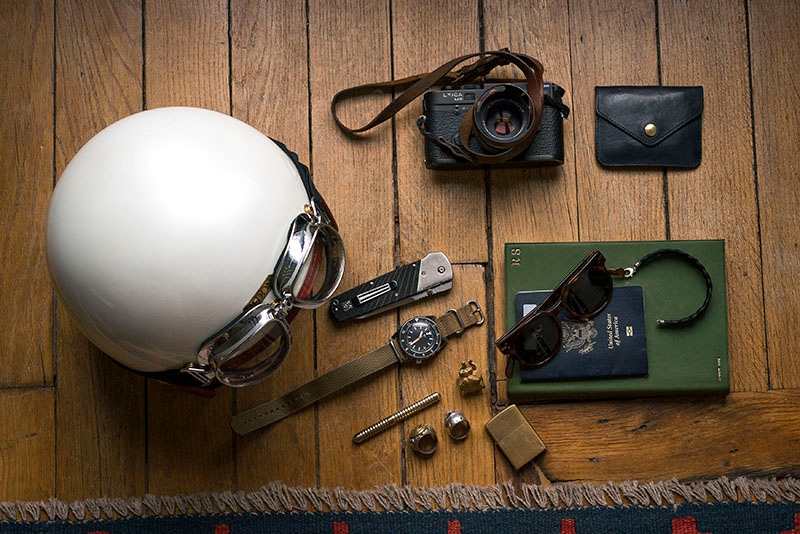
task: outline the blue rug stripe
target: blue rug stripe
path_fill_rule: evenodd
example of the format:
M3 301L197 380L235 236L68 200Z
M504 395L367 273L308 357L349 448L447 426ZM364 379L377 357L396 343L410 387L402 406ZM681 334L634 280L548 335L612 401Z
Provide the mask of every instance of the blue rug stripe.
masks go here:
M188 532L204 534L241 534L250 532L353 534L407 533L412 534L482 534L494 532L508 534L617 534L645 532L649 534L800 534L800 503L767 503L733 502L712 504L685 504L666 507L609 507L533 510L391 512L297 512L262 514L136 518L78 523L58 522L0 523L0 532L8 533L77 534L126 534L146 532L160 534L182 534Z

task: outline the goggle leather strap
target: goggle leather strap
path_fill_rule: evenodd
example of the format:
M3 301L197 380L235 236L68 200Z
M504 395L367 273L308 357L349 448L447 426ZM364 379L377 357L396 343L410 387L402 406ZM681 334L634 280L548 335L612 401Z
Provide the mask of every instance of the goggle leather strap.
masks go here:
M215 396L215 390L223 384L215 377L210 380L207 384L203 384L195 377L181 369L171 370L156 372L148 372L138 371L118 363L112 357L111 359L128 371L145 378L154 380L184 391L203 397L209 398Z

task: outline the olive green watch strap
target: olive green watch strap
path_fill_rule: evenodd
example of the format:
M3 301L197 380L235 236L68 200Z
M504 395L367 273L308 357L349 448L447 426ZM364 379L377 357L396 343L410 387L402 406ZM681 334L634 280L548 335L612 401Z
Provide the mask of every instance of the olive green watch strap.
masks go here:
M339 390L398 362L399 358L392 344L390 343L341 366L315 379L280 397L233 416L231 423L233 429L238 435L243 435L278 421L322 399Z
M481 309L475 301L468 301L465 305L458 309L450 309L443 315L436 319L436 323L440 330L443 337L447 338L453 335L459 335L467 328L474 325L479 325L483 323L485 318Z
M276 422L336 392L396 363L406 359L401 350L395 347L393 339L389 344L383 346L324 374L292 391L280 397L233 416L231 425L236 434L243 435ZM459 334L472 325L481 324L484 320L483 312L473 300L458 310L452 309L435 321L444 338Z

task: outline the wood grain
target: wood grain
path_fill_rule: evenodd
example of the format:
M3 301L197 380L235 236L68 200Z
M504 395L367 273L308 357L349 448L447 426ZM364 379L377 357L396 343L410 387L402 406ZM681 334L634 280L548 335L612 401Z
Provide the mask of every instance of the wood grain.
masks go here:
M196 1L147 1L144 17L146 51L145 76L145 95L147 108L178 105L203 107L226 114L230 112L228 34L228 18L227 3L215 0ZM148 490L163 494L180 492L182 488L195 487L199 490L209 490L222 484L231 486L234 482L233 439L228 423L231 411L232 391L221 388L213 399L203 399L154 382L148 388Z
M115 364L87 341L60 303L55 326L58 381L56 396L56 423L57 495L67 500L103 495L135 495L145 491L145 382ZM106 126L142 108L142 78L141 7L138 2L76 2L58 2L55 15L56 27L56 103L55 107L56 145L55 172L60 176L69 161L88 140ZM97 42L105 43L103 47L94 47Z
M703 163L698 169L689 171L669 171L668 176L670 231L673 239L725 238L728 300L737 305L728 307L729 326L729 352L731 364L731 390L736 391L758 391L766 388L766 358L752 355L765 355L761 286L761 270L758 237L758 219L753 166L752 136L749 116L738 111L748 108L750 100L749 81L746 76L731 76L728 66L747 63L747 30L743 4L722 1L708 3L708 9L715 13L714 20L696 17L685 2L661 2L659 12L663 82L668 85L700 85L704 86ZM696 55L697 43L703 43L704 54Z
M800 464L800 433L794 423L798 398L796 391L770 391L766 392L732 394L723 400L692 398L630 401L552 404L525 408L524 412L549 449L538 461L549 481L648 480L707 478L724 475L731 477L756 474L785 475L796 473Z
M3 386L20 385L53 385L52 322L52 299L44 253L44 214L52 186L53 132L52 107L53 65L53 19L52 6L44 2L29 2L19 8L7 3L0 7L0 70L6 74L0 78L0 104L6 115L0 123L0 224L5 233L0 248L0 269L4 274L0 283L0 308L15 311L15 319L0 331L0 350L7 358L7 364L0 367L0 382Z
M462 396L456 382L462 362L472 359L486 382L489 378L484 356L488 331L487 325L483 324L469 329L459 336L453 336L438 355L428 365L403 367L401 373L403 404L409 404L435 391L441 393L442 401L434 407L406 423L404 437L408 436L415 425L428 423L436 430L439 440L439 448L433 457L422 457L406 447L406 483L415 486L442 486L452 482L490 484L494 483L494 458L484 452L492 450L491 440L482 427L489 419L490 392L488 388L475 395ZM454 288L446 297L434 299L409 308L402 316L423 315L442 316L449 307L459 308L472 299L483 307L484 270L481 266L468 265L454 267ZM447 411L460 410L470 422L472 431L465 441L455 441L448 434L444 423Z
M345 290L396 267L395 203L390 124L383 125L368 135L355 139L348 138L334 125L329 108L331 98L339 90L364 83L392 78L388 2L362 2L355 0L343 0L309 4L309 26L312 164L316 184L334 210L347 253L346 271L340 287ZM392 370L358 387L358 396L344 394L323 402L317 407L319 472L318 483L323 486L343 484L356 488L372 487L384 480L401 479L401 458L396 446L355 450L350 438L355 432L399 408L396 371ZM316 315L317 340L316 371L321 374L385 344L397 328L397 315L390 313L366 321L337 325L323 307ZM346 103L342 108L342 117L346 124L363 124L387 102L386 95L380 95Z
M416 127L416 119L422 112L421 98L398 115L395 120L398 182L398 201L401 257L408 263L433 251L443 251L453 263L471 263L454 267L453 291L403 312L402 319L417 314L440 316L449 308L457 308L473 299L486 309L484 268L476 264L484 264L488 261L487 204L484 170L432 171L425 168L423 139ZM489 376L485 350L489 329L483 325L451 341L433 361L419 369L410 366L401 370L402 396L406 405L437 390L442 396L442 403L405 425L404 438L408 437L414 426L423 422L431 425L439 435L439 449L434 457L419 456L406 443L406 484L434 486L471 480L484 484L493 482L494 458L480 452L490 450L491 441L482 428L489 415L489 390L467 398L460 395L455 382L461 362L472 358L488 382ZM479 51L479 19L473 5L456 2L449 10L431 9L430 2L405 2L393 4L394 65L396 78L427 72L457 55ZM444 423L446 413L452 410L461 410L475 428L464 442L456 442L448 436ZM453 42L459 43L460 52L453 52ZM438 30L448 27L447 34Z
M260 2L233 2L231 16L231 58L233 115L283 143L298 154L302 163L310 163L310 135L308 125L309 102L306 33L298 30L306 25L306 11L304 2ZM300 485L315 486L317 469L315 449L316 435L314 412L311 408L269 428L237 440L235 456L238 487L249 491L263 485L265 476L278 480L297 480ZM287 361L270 379L259 385L236 391L236 411L243 411L292 389L313 378L314 360L314 312L305 311L298 314L292 323L293 342Z
M0 413L0 424L4 430L0 440L0 501L26 500L39 500L43 495L54 494L56 485L57 472L54 453L55 435L55 422L53 394L52 389L12 389L0 391L0 402L4 408Z
M0 5L0 229L0 304L8 317L0 339L6 365L0 366L0 501L58 498L66 500L253 489L276 480L291 485L365 489L388 484L421 486L460 483L657 480L747 475L799 476L798 302L797 135L799 5L780 1L574 0L567 2L488 0L464 3L374 0L292 1L34 0ZM288 361L272 378L257 386L204 399L135 376L90 345L52 293L45 266L43 234L51 185L81 146L106 125L143 109L171 105L201 106L232 115L290 146L313 171L315 183L336 215L348 256L341 291L439 249L454 261L454 287L449 293L363 321L335 324L326 307L300 313L292 326L295 341ZM726 242L732 393L725 398L680 398L534 404L522 409L549 449L535 461L517 472L493 446L482 426L494 412L492 391L462 398L454 383L461 360L474 359L487 381L499 373L493 341L505 327L503 245L509 242L666 239L724 238ZM417 100L394 119L361 136L347 137L334 125L328 104L341 88L423 72L456 55L506 46L535 56L545 64L545 79L564 86L571 115L564 121L566 163L557 169L430 171L423 164L423 142L414 124L422 103ZM594 154L594 87L599 85L660 84L705 86L704 159L698 170L612 170L599 167ZM452 339L431 366L393 369L277 424L242 438L233 438L229 416L285 392L387 342L402 321L417 313L437 315L472 298L480 303L488 322ZM352 433L436 390L444 396L440 404L362 445L352 445ZM364 123L387 103L392 96L378 92L341 105L341 117L350 125ZM439 451L429 459L417 456L405 445L410 428L425 421L439 432ZM462 409L472 424L472 436L457 444L446 435L444 413Z
M761 257L763 274L769 384L775 388L795 388L800 386L800 365L796 356L797 339L800 334L800 286L795 282L800 274L797 215L800 210L800 192L797 187L797 166L788 155L794 153L800 144L800 134L794 125L800 124L800 94L794 84L797 74L793 52L800 48L800 11L790 4L774 1L749 4L751 73L754 134L756 150L758 204L760 223ZM758 289L748 286L754 299L760 296ZM752 283L752 273L744 273ZM740 320L747 321L751 319L740 316ZM759 356L755 361L764 362Z
M433 251L443 251L452 262L485 262L487 255L486 235L480 230L486 227L486 191L483 171L431 171L424 167L424 141L416 126L417 117L422 114L422 103L420 98L398 114L395 119L400 256L405 263L412 262ZM465 2L453 3L450 10L432 9L428 1L409 1L393 5L394 60L395 78L401 78L433 70L446 61L460 55L479 51L478 17L473 5ZM453 42L458 43L458 53L453 50ZM439 31L443 26L449 28L447 33Z
M491 337L489 365L497 377L505 378L506 357L493 348L493 341L506 330L504 248L506 243L533 241L575 241L578 235L578 209L577 194L579 182L576 171L575 144L575 124L583 118L574 113L572 91L574 86L570 67L569 14L562 6L548 2L537 2L527 5L522 3L497 0L485 3L484 25L487 49L507 48L533 56L543 63L545 81L558 84L565 89L564 102L573 112L563 121L565 160L564 166L536 169L499 169L490 171L489 176L491 198L492 254L494 331ZM502 482L513 478L515 474L509 463L497 452L497 481ZM520 474L527 483L536 481L527 468ZM519 78L519 73L508 73ZM546 19L549 24L540 24Z
M570 4L570 26L573 88L573 120L575 131L575 158L578 177L578 239L584 241L665 239L666 226L662 174L661 170L612 170L602 168L596 160L594 149L594 87L606 85L658 85L658 52L655 27L656 15L653 2L645 1L606 1L580 0Z

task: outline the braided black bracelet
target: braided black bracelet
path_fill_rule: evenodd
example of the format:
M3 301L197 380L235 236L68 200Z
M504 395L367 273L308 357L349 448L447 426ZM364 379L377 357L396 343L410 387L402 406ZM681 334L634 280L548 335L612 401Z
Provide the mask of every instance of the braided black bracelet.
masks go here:
M640 268L656 259L667 256L681 259L693 266L703 276L706 286L706 294L704 302L701 305L694 313L680 319L670 320L661 319L657 320L657 325L665 327L678 327L683 326L699 318L706 310L711 299L713 286L711 278L708 272L701 262L693 256L679 249L663 248L647 254L643 257L626 273L626 277L632 277Z

